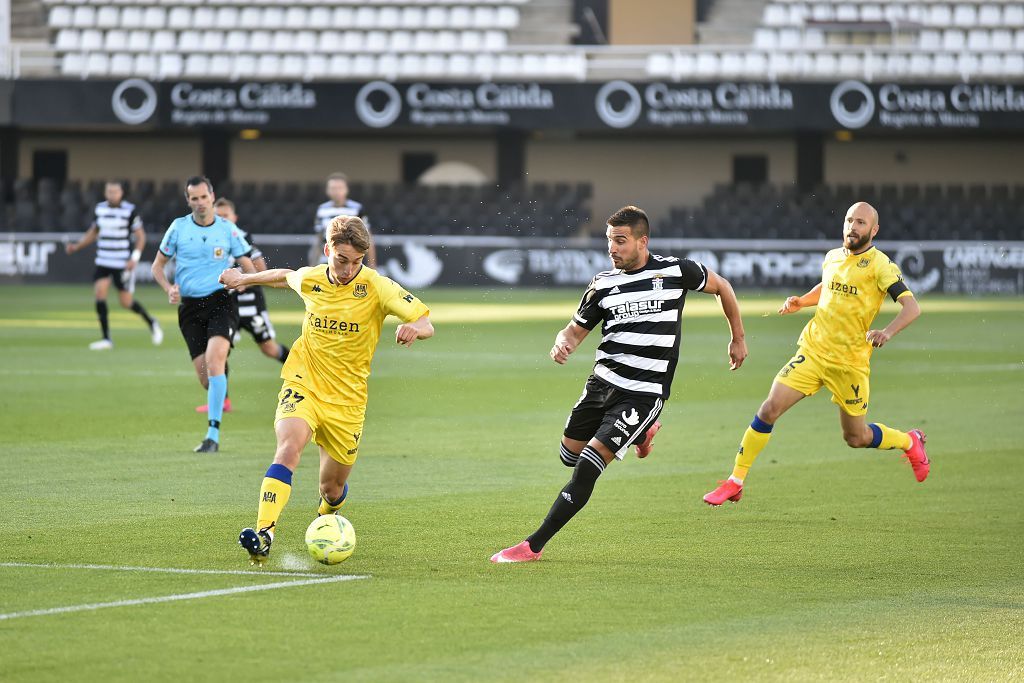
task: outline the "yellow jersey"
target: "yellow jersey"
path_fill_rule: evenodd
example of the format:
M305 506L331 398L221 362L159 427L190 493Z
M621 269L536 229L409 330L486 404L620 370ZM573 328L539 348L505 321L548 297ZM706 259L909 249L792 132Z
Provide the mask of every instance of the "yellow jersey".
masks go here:
M328 264L298 269L287 276L287 284L299 294L305 305L305 315L300 336L293 345L281 372L282 379L302 385L314 397L320 401L338 405L364 405L367 401L367 379L370 374L372 358L380 338L383 322L388 315L393 315L405 322L412 322L429 313L429 309L419 300L390 279L364 265L350 283L342 285L333 281L328 273Z
M885 254L873 246L860 254L852 254L842 247L829 251L823 261L822 287L815 314L802 331L799 342L802 347L829 361L845 365L867 367L873 348L865 337L880 309L885 295L889 294L894 299L913 295L903 282L900 270Z

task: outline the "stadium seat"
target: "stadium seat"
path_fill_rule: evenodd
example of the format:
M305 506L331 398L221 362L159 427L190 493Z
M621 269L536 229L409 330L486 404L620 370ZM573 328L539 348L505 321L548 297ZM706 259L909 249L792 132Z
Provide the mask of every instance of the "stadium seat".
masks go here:
M275 54L264 54L259 55L257 63L255 75L260 78L271 79L278 77L280 73L281 69L280 57Z
M472 60L468 55L462 54L450 54L447 63L447 74L452 77L457 78L464 78L469 77L472 73Z
M170 9L167 19L167 28L175 30L181 30L193 27L193 16L191 8L183 6L175 6Z
M166 12L164 8L152 6L145 9L143 17L143 28L151 30L158 30L166 28Z
M174 32L165 30L153 32L151 49L156 52L161 53L170 53L174 51L176 44L176 37ZM176 54L172 55L178 57L180 62L181 55Z
M75 7L73 13L72 24L75 28L86 29L94 27L96 23L96 9L92 6L84 5Z
M275 52L279 52L283 53L290 52L296 48L295 43L295 32L284 30L273 31L269 49Z
M103 6L98 9L96 17L96 24L97 28L106 29L116 28L120 26L120 12L117 7L109 6Z
M123 49L128 45L127 32L122 30L108 30L104 35L104 40L103 47L107 52L112 52Z
M297 54L287 54L282 57L279 72L280 77L297 79L303 77L306 71L304 56Z
M495 27L507 30L516 29L519 25L520 17L519 10L514 7L502 5L497 8L495 23Z
M309 15L308 11L305 7L297 6L292 6L287 8L284 19L284 27L290 29L297 30L307 28L309 20Z
M83 51L96 51L103 49L103 35L101 31L93 29L86 29L81 32L80 37L79 48Z
M354 27L355 13L352 7L341 6L333 8L332 17L328 27L339 29L349 29Z
M508 40L508 36L505 31L495 30L484 31L483 40L483 46L485 50L497 51L506 49Z
M351 62L350 71L351 75L363 77L373 76L379 74L375 57L367 54L358 54L351 58ZM332 66L335 60L332 57Z
M1004 5L1003 12L1003 16L1002 25L1008 27L1019 27L1024 26L1024 3Z
M399 22L399 27L409 30L415 30L423 27L425 22L424 8L416 6L408 6L402 8Z
M84 73L85 67L85 59L83 54L70 52L63 55L61 59L61 73L64 75L78 77Z
M972 4L965 4L959 4L954 7L953 14L952 23L957 26L968 28L977 25L978 21L978 14L977 7Z
M210 58L207 54L188 54L185 60L183 76L193 78L201 78L209 75L210 67Z
M408 52L412 49L413 43L413 35L409 31L403 30L390 31L390 37L389 50L400 53Z
M257 24L257 28L263 29L269 31L280 29L283 27L285 21L286 13L283 7L270 6L263 9L260 14Z
M237 79L251 77L255 75L257 65L256 56L249 54L236 54L233 61L231 79Z
M178 50L187 53L204 50L205 48L202 34L197 31L191 30L188 30L178 33ZM189 71L186 64L186 72ZM195 75L196 71L191 74Z
M329 60L325 55L315 54L308 54L305 63L306 70L303 78L310 79L321 78L330 75L329 64Z
M484 6L478 6L472 9L471 27L481 31L496 26L496 11L494 7Z
M61 5L51 8L48 19L48 25L53 28L63 29L64 28L71 28L74 24L74 13L71 7Z
M370 30L365 35L364 50L371 52L381 52L388 49L388 33L380 30Z
M381 29L392 30L400 27L401 13L397 7L384 5L378 8L375 27Z
M94 52L87 55L85 67L85 75L88 77L103 77L108 75L109 69L109 56L101 52Z
M152 78L156 76L158 63L156 55L150 54L137 54L135 60L134 73L139 76Z
M790 19L789 12L786 6L782 4L770 3L765 5L762 16L762 22L765 26L774 27L790 25Z
M482 49L482 34L477 31L468 31L461 31L459 35L459 42L458 49L465 52L475 52Z
M261 8L254 6L246 6L241 9L237 21L231 25L236 25L241 29L250 29L248 30L258 29L263 27L262 19L263 13Z
M230 56L226 54L221 54L215 53L210 56L209 62L207 67L209 76L219 78L230 78L232 71L232 60Z
M217 7L216 14L216 18L214 24L232 32L235 32L241 28L239 18L239 11L237 7L229 6Z
M449 24L447 8L437 5L432 5L426 9L423 25L427 28L438 29L446 28Z
M165 53L159 55L158 68L158 77L162 79L175 78L180 77L183 69L183 60L181 55L177 53Z
M970 29L967 35L967 49L974 51L985 51L991 48L990 32L986 29Z
M79 49L80 39L80 32L75 29L61 29L57 34L54 43L56 50L63 52L73 51Z
M1002 25L1003 20L1002 9L998 3L984 3L979 7L978 14L978 24L982 26L995 27Z
M377 18L377 12L376 8L364 5L357 8L354 13L354 17L349 20L349 26L361 29L369 29L378 27Z
M307 20L307 26L312 29L319 30L328 28L331 23L331 8L317 5L310 8Z

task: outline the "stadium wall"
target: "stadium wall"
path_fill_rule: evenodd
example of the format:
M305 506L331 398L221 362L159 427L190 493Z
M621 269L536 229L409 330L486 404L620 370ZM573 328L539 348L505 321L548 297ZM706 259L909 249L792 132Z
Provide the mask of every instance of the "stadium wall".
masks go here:
M995 183L1018 184L1024 182L1024 139L1011 139L960 140L954 139L934 140L885 138L887 139L855 139L851 142L829 141L825 146L825 180L830 183L917 183L956 184L960 183L989 184Z

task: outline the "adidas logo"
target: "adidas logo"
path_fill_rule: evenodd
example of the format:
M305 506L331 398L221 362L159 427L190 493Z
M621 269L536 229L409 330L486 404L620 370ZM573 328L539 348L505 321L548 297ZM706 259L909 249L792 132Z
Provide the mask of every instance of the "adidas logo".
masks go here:
M617 436L616 437L612 437L611 439L617 446L621 446L622 438Z
M312 287L312 291L315 292L321 293L323 291L322 290L319 285L316 285L316 284Z
M574 504L570 494L564 491L562 493L561 491L561 496L567 501L572 504Z
M619 288L617 286L610 290L609 295L619 294L620 292Z

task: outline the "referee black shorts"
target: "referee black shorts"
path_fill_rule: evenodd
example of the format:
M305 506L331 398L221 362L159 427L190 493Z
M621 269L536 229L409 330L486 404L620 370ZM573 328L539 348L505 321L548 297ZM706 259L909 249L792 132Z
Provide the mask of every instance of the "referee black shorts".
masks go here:
M179 327L187 346L191 359L205 354L209 339L216 336L224 337L233 343L233 338L239 327L239 317L237 304L233 296L226 290L220 290L208 296L199 298L183 297L178 309Z

